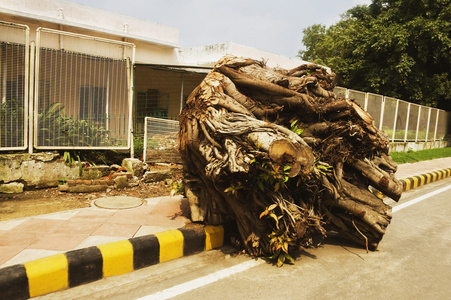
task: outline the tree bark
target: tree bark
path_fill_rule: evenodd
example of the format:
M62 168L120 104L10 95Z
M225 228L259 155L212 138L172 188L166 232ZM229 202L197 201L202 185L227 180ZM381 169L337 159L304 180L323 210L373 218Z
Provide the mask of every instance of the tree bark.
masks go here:
M375 127L372 117L351 99L339 99L333 92L334 74L322 67L314 64L300 66L292 70L266 68L265 63L250 59L225 56L218 62L213 70L191 94L180 116L179 146L184 164L185 178L192 219L209 224L218 224L229 221L236 222L242 244L250 255L270 255L285 259L293 247L305 247L310 245L315 235L327 236L327 230L333 230L369 249L376 249L391 219L391 208L368 190L371 185L396 201L401 197L402 187L395 177L396 165L388 155L388 137Z

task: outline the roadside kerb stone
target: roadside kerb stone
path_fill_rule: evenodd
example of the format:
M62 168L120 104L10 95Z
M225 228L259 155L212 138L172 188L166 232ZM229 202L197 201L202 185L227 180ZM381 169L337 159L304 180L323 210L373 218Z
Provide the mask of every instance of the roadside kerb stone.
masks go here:
M224 242L224 226L191 226L175 230L171 230L111 243L71 251L0 269L0 283L1 299L26 299L43 295L95 281L107 277L119 275L170 260L223 246Z

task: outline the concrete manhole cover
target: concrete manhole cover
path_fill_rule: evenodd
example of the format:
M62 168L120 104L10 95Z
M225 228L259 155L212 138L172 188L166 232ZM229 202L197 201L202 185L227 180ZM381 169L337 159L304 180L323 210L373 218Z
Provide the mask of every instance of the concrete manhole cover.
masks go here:
M125 196L112 196L108 197L105 197L97 199L94 201L94 205L101 208L112 209L121 209L134 208L140 206L144 203L144 200L140 198Z

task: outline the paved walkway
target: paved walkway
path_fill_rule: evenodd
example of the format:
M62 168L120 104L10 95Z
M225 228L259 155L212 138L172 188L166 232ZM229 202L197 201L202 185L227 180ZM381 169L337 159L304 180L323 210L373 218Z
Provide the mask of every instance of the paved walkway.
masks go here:
M398 171L396 172L396 176L399 180L410 176L414 176L424 174L430 172L444 169L451 168L451 156L446 158L436 159L432 160L413 163L410 163L398 165Z
M0 268L33 260L63 252L127 239L182 227L190 221L185 217L188 206L187 201L180 196L173 197L165 197L145 199L144 204L136 208L124 209L105 209L93 207L55 213L0 222Z
M94 207L80 209L50 214L0 222L0 268L33 260L59 253L91 246L95 246L103 244L182 227L190 221L182 215L188 210L188 203L180 196L172 197L148 198L140 207L125 209L109 209ZM400 179L443 169L451 167L451 157L415 163L399 165L396 175Z

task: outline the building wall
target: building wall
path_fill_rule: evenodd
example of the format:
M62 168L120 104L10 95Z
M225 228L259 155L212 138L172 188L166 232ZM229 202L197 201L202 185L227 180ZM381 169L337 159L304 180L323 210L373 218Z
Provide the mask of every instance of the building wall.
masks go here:
M251 47L231 42L196 47L179 49L179 60L188 65L196 65L213 67L218 60L225 55L230 54L241 57L248 57L259 60L265 60L268 66L273 67L280 67L286 69L291 69L308 62L298 59L290 58L268 52Z
M1 1L0 6L0 21L23 24L30 27L30 41L36 41L36 29L40 27L71 32L133 43L137 45L135 59L137 63L178 64L178 57L175 49L178 48L179 32L177 28L110 12L63 0L15 0L11 1Z

